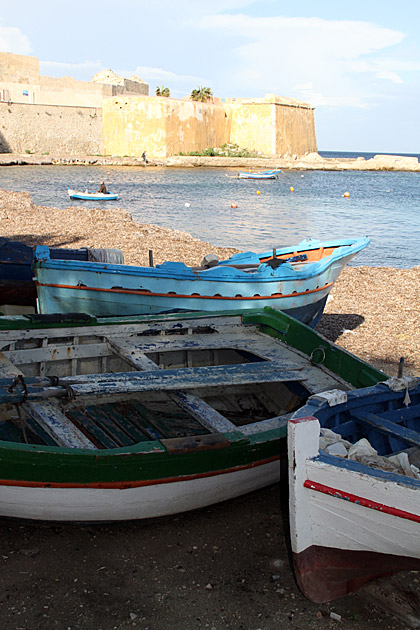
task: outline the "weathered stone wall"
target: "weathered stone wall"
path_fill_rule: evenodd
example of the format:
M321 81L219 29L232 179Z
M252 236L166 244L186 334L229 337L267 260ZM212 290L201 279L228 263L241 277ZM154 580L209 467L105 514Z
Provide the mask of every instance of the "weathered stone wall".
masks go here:
M28 151L36 153L75 154L95 155L102 154L102 112L100 108L67 107L63 106L35 105L0 103L0 153L24 153Z
M200 151L208 147L219 146L229 141L230 122L227 116L223 105L210 104L159 97L121 97L103 100L103 146L105 154L139 156L145 150L153 157L162 158L182 152Z
M314 110L308 104L275 95L268 95L264 98L250 99L229 99L226 104L226 109L231 119L231 142L249 150L258 151L265 155L290 156L294 155L301 156L317 150L316 145Z
M161 158L223 145L230 142L247 149L269 156L301 156L316 151L316 142L313 109L307 104L271 95L263 99L232 99L225 103L204 103L155 97L143 97L124 96L105 99L103 103L103 145L105 155L138 156L145 150L150 156Z
M299 107L275 104L276 151L275 155L290 157L294 155L300 157L306 154L316 152L317 148L315 129L314 109L310 107Z
M0 52L0 81L20 83L39 83L39 62L37 58L29 56L9 53Z
M269 103L244 103L238 102L227 106L228 115L231 119L231 127L230 142L236 144L240 147L252 151L258 151L265 155L276 155L276 145L275 120L273 116L273 105Z

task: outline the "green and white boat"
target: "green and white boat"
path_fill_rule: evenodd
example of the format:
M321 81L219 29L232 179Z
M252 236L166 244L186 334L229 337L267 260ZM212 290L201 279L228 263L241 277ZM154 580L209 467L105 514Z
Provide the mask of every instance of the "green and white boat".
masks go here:
M371 385L386 379L386 375L330 342L305 325L273 308L240 312L178 314L122 318L97 318L81 315L0 317L0 516L48 521L95 522L150 518L192 510L232 498L277 482L280 477L280 457L286 454L287 419L315 393L336 388L345 390Z

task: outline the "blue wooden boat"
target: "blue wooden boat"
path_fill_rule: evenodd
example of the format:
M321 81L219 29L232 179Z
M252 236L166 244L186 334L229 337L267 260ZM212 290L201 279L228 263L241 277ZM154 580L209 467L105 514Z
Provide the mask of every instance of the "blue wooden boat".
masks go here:
M48 247L37 247L34 266L38 295L39 313L83 312L96 316L110 316L159 313L175 311L205 311L247 309L273 306L295 317L304 323L314 326L321 316L329 293L341 271L349 261L369 243L369 238L360 238L322 242L307 239L295 246L258 254L250 252L236 255L209 268L188 266L179 262L166 262L155 267L141 267L60 260L51 260Z
M240 172L238 176L239 179L277 179L278 175L282 172L281 169L274 169L270 170L257 172Z
M92 191L84 190L86 191L78 191L68 188L68 192L70 199L87 200L94 200L99 201L114 200L118 199L118 194L111 192L103 193Z
M32 267L34 256L33 248L21 242L10 240L6 238L0 238L0 304L27 306L35 307L36 301L36 288L34 280ZM96 250L88 248L75 249L59 248L50 248L50 258L70 259L82 261L95 260L105 260L123 263L124 259L121 250Z
M288 426L289 448L290 526L295 571L299 585L306 596L316 602L329 601L355 591L370 580L401 571L420 570L420 379L412 377L390 379L374 386L347 392L325 392L311 397L304 406L295 413Z

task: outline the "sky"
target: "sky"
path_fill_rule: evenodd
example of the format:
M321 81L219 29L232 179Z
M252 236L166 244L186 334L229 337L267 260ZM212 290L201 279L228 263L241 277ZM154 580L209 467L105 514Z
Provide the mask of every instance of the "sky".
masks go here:
M152 95L158 85L168 87L172 97L182 98L199 86L210 87L214 95L220 97L263 97L266 93L294 98L308 103L315 108L315 121L318 150L387 153L420 153L420 3L409 0L395 2L380 0L328 0L289 2L281 0L40 0L0 0L0 51L34 56L39 59L41 74L54 77L71 76L79 80L89 80L100 70L109 69L126 78L136 74L148 83Z

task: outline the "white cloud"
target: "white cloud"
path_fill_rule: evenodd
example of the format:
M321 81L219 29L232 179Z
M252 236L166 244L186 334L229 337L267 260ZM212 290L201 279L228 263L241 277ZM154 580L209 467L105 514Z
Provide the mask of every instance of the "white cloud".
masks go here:
M93 75L103 68L102 64L98 61L86 61L79 63L69 63L49 61L40 61L40 70L41 74L53 76L62 76L66 74L73 76L80 73L91 74Z
M137 66L137 67L133 74L139 75L144 80L169 82L182 85L183 83L198 82L205 82L206 80L201 77L197 77L192 75L185 75L179 74L159 68L146 66Z
M328 20L317 18L253 17L242 14L232 15L212 15L200 20L199 28L223 32L236 41L243 41L235 49L238 69L233 90L247 91L249 95L268 92L291 96L308 101L315 106L319 105L364 107L371 99L373 94L372 79L399 83L403 82L398 69L407 68L407 63L397 59L387 60L381 59L384 50L389 50L402 42L406 36L402 32L362 21Z
M15 27L10 27L0 26L0 51L26 55L30 54L32 50L29 39L23 34L19 28Z

